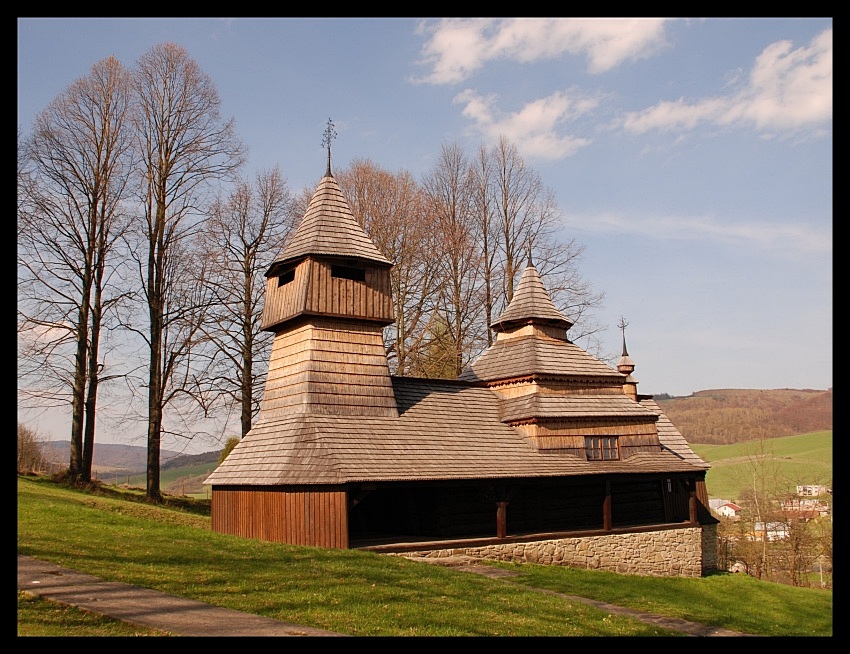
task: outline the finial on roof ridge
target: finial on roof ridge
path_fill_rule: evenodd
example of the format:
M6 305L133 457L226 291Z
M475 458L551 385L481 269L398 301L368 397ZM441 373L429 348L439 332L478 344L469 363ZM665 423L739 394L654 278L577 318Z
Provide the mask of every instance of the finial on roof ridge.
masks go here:
M337 137L337 133L334 128L334 124L329 117L326 128L323 134L322 147L327 147L327 166L325 176L328 177L332 176L331 167L331 141Z
M530 267L534 266L532 258L532 250L530 242L527 246L527 252L528 264L526 264Z
M626 347L625 333L625 329L628 325L628 324L621 315L620 321L618 325L622 332L622 337L623 345L622 356L628 356L628 353Z

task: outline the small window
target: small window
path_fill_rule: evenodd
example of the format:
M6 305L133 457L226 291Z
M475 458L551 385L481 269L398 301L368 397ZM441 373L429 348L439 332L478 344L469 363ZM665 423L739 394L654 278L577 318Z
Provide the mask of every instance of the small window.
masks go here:
M619 460L618 444L618 440L616 436L604 436L600 437L585 437L585 447L587 460Z
M278 287L288 284L294 280L294 275L295 269L291 268L281 273L278 278Z
M352 280L357 281L365 281L365 268L350 267L337 265L332 265L331 269L332 277Z

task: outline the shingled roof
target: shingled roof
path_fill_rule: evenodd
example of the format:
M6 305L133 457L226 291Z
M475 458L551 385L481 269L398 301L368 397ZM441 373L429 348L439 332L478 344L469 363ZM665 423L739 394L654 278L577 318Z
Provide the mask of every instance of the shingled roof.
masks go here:
M512 325L526 323L532 320L540 324L550 324L568 330L574 323L556 308L545 288L537 270L530 259L521 276L515 292L507 308L490 326L496 331L503 331Z
M336 180L330 173L326 173L320 182L309 204L301 223L290 241L266 273L267 278L273 276L279 268L290 262L311 255L345 257L366 260L391 265L390 261L382 254L356 220Z
M655 400L645 397L640 400L641 405L658 415L658 419L656 423L659 438L662 448L699 468L707 469L711 467L691 449L686 440L664 413Z
M642 418L652 422L656 421L657 414L626 396L621 394L591 395L587 394L573 395L545 395L535 393L502 400L501 407L501 419L506 422L514 422L532 418L543 419L548 418L573 419Z
M594 379L599 382L622 384L626 376L566 339L566 331L574 324L555 307L530 259L521 276L516 291L507 308L491 326L499 333L496 342L462 372L459 378L467 381L488 382L532 376L543 377L559 377L563 379ZM529 324L548 326L564 330L562 339L538 333L505 337Z
M294 415L278 420L260 420L205 482L218 485L338 484L351 482L544 477L639 472L693 472L696 463L682 455L676 443L657 453L643 453L624 460L588 462L569 454L539 453L521 433L499 420L498 396L488 389L457 382L394 377L393 384L399 408L399 418Z
M624 375L569 341L539 336L524 336L506 340L498 340L460 374L459 379L484 382L528 376L556 376L564 378L592 378L609 381L615 384L623 384Z

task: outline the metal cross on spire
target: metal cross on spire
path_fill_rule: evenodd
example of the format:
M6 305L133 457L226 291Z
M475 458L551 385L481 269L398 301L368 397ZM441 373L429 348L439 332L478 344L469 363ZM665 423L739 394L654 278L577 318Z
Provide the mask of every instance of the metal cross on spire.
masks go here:
M327 165L326 176L331 176L331 141L337 137L337 132L335 131L333 121L329 118L327 122L327 126L323 134L322 147L327 147Z
M621 316L618 325L622 332L623 346L623 350L622 355L627 356L626 344L625 337L625 329L628 325L623 316Z

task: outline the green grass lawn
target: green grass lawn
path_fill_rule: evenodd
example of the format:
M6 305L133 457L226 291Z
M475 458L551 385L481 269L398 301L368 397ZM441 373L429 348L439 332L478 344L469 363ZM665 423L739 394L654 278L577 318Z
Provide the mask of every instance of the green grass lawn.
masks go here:
M18 613L17 636L115 636L119 637L138 636L169 636L167 632L133 625L101 615L35 596L23 591L18 591L17 607Z
M498 564L519 573L507 581L364 551L301 547L240 538L211 531L209 516L178 508L149 505L134 495L131 500L65 488L45 479L18 476L18 552L113 581L134 584L212 604L349 635L376 636L654 636L682 635L535 589L549 589L754 634L832 636L832 590L787 587L725 572L698 579L641 577L557 566ZM33 612L19 600L19 634Z

